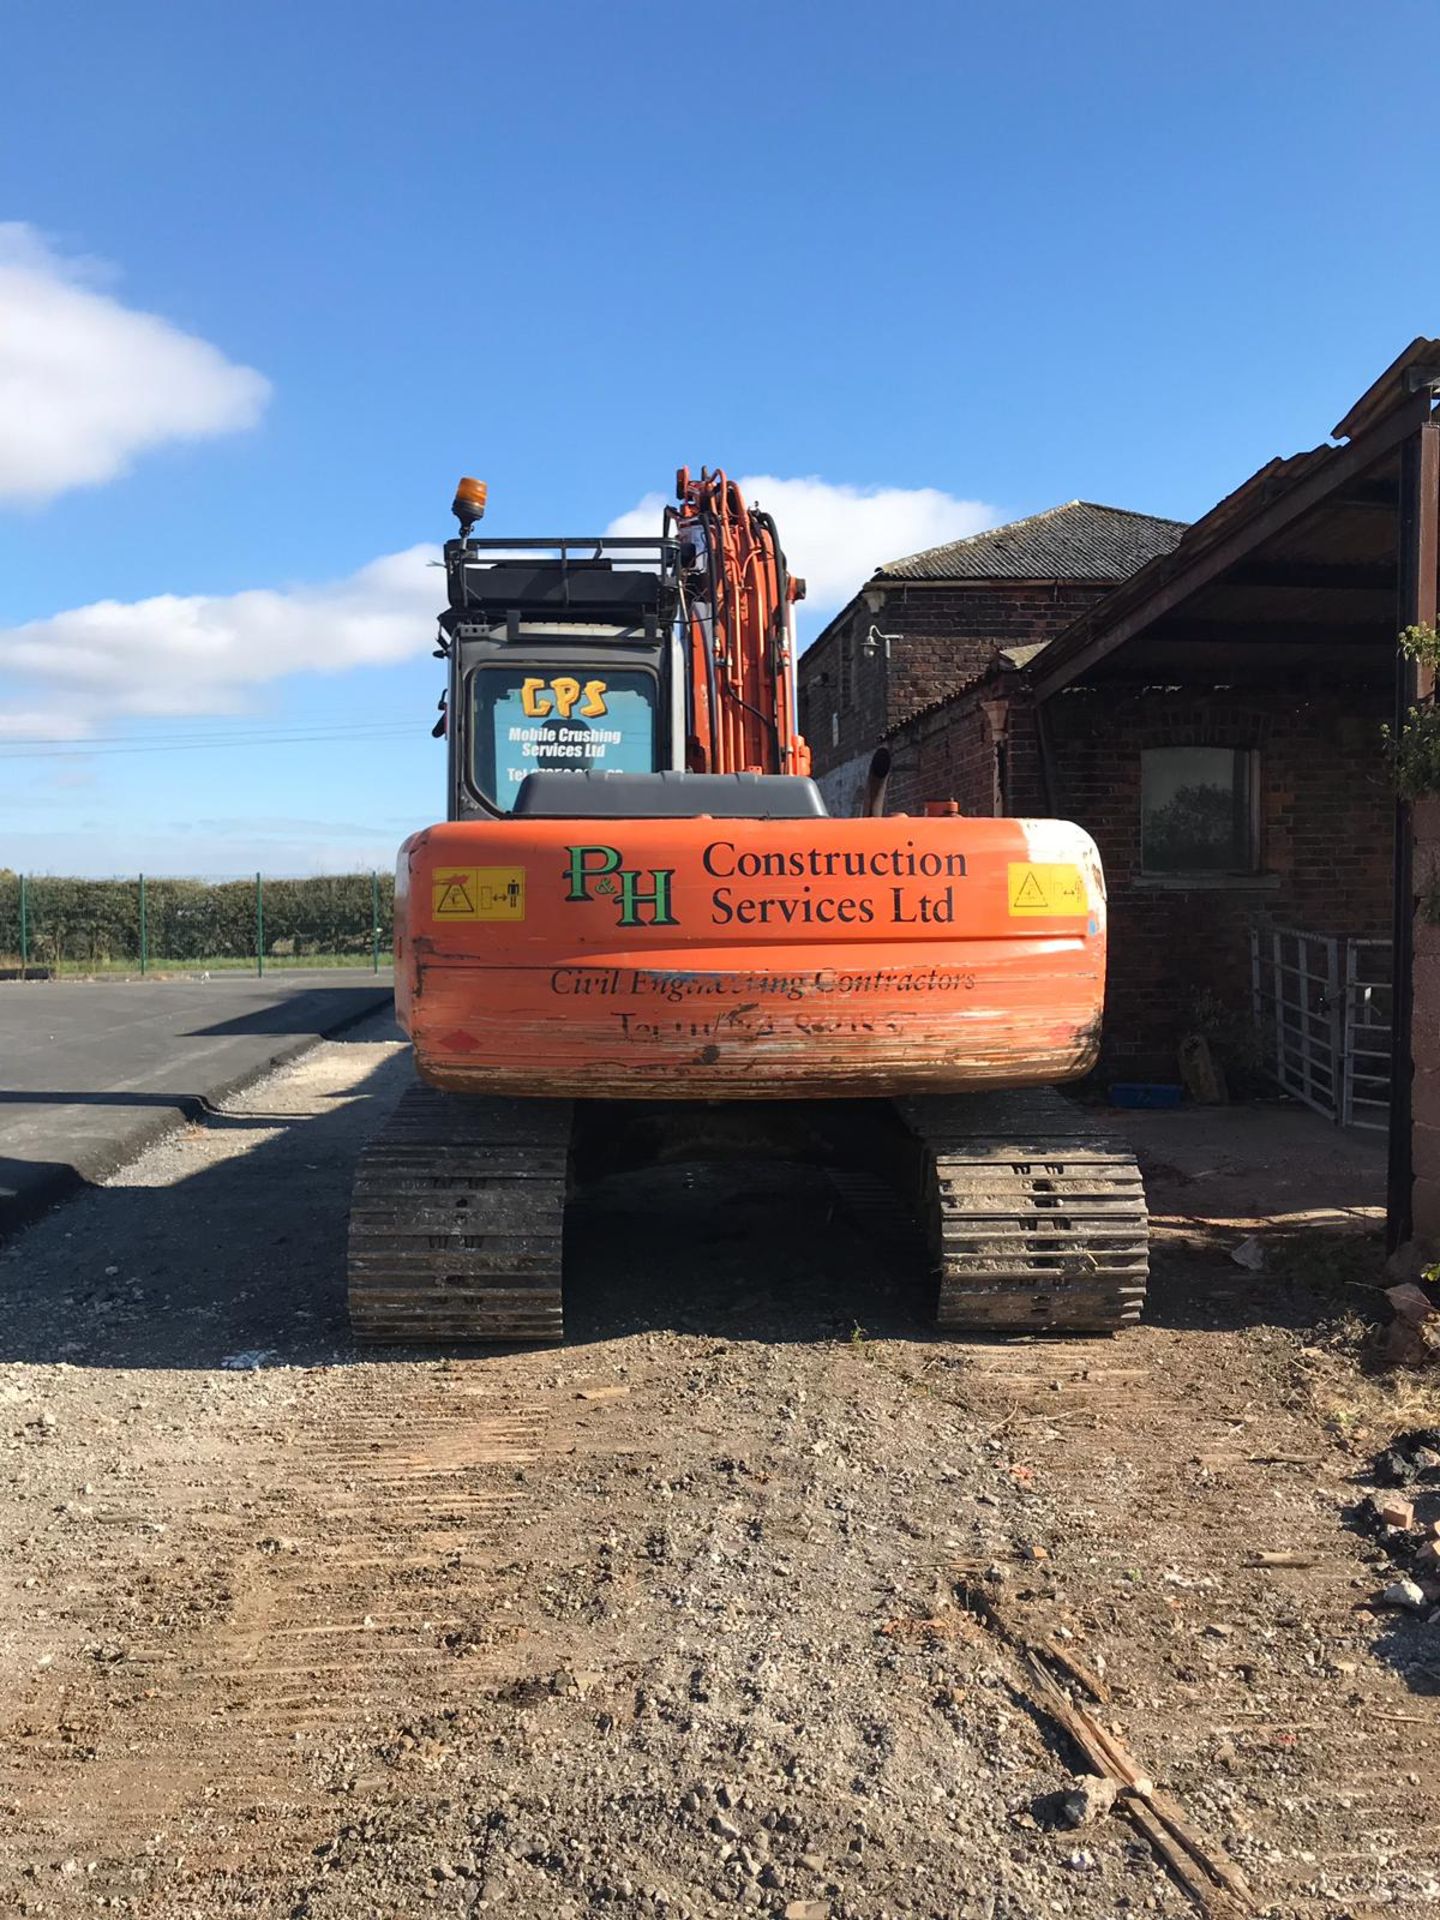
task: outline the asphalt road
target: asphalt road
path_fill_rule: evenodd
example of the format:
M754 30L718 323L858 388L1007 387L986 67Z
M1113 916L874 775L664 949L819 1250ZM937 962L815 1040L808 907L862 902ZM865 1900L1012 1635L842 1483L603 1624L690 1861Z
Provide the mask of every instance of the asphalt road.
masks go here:
M336 970L295 975L107 983L57 981L0 983L0 1232L12 1228L80 1184L95 1182L117 1169L178 1122L390 1001L391 977Z

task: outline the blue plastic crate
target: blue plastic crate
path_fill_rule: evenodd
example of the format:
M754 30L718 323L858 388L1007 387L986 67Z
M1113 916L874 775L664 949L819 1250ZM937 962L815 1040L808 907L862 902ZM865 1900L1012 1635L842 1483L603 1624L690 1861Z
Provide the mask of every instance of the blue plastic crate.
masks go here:
M1136 1109L1172 1109L1180 1106L1184 1098L1184 1088L1176 1083L1113 1083L1108 1090L1110 1103L1116 1107Z

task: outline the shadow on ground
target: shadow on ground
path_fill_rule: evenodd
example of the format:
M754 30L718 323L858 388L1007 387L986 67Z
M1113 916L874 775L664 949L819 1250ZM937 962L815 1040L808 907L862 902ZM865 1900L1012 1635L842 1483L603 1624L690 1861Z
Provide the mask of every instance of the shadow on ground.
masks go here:
M603 1340L657 1327L736 1340L809 1341L853 1337L857 1328L870 1337L924 1338L933 1333L934 1288L922 1254L891 1250L858 1230L823 1172L803 1165L680 1165L614 1176L585 1193L567 1216L566 1292L570 1337Z
M408 1054L386 1057L345 1100L324 1102L318 1115L247 1111L201 1114L194 1123L206 1130L245 1136L245 1148L168 1184L88 1186L6 1243L0 1254L0 1359L130 1368L214 1368L236 1353L264 1354L266 1364L316 1364L350 1351L344 1296L346 1214L354 1158L361 1142L410 1079ZM399 1037L389 1021L377 1021L331 1044Z
M1382 1319L1385 1250L1380 1233L1317 1229L1291 1230L1277 1226L1253 1232L1265 1262L1262 1271L1247 1271L1228 1256L1236 1235L1199 1236L1185 1245L1158 1234L1152 1247L1152 1269L1145 1319L1152 1324L1178 1330L1218 1332L1253 1326L1272 1326L1318 1334L1338 1326Z
M318 1114L226 1112L197 1117L205 1129L246 1135L246 1148L165 1185L91 1187L8 1245L0 1259L0 1358L117 1367L215 1367L236 1354L264 1355L264 1364L315 1364L353 1356L344 1298L346 1220L353 1165L360 1145L410 1080L409 1055L387 1056L350 1092L317 1094ZM932 1337L933 1285L920 1252L879 1240L858 1229L823 1173L807 1166L771 1163L666 1167L616 1175L582 1191L567 1219L566 1312L570 1340L598 1341L650 1328L706 1333L723 1338L805 1342L850 1337L858 1327L871 1337ZM1254 1324L1312 1328L1358 1306L1357 1266L1375 1258L1368 1240L1337 1266L1333 1234L1308 1235L1309 1253L1277 1229L1271 1271L1254 1275L1227 1263L1223 1249L1158 1248L1148 1319L1174 1329L1218 1331ZM335 1044L398 1037L392 1023L377 1017Z
M384 983L369 975L363 984L340 986L329 983L299 992L281 1003L257 1008L213 1023L185 1031L184 1037L221 1037L235 1035L302 1035L312 1031L317 1024L336 1030L366 1017ZM327 1009L325 1021L317 1023L313 1011L322 998ZM338 1011L332 1014L328 1010L338 1006Z
M115 1090L93 1091L36 1089L26 1091L0 1090L0 1106L61 1106L138 1108L174 1111L187 1118L205 1117L216 1125L226 1121L239 1125L264 1124L263 1116L232 1114L215 1109L204 1096L184 1093ZM0 1161L17 1168L33 1164L24 1160Z
M411 1079L409 1055L388 1057L347 1094L320 1093L315 1114L229 1112L199 1117L202 1128L246 1135L245 1148L168 1184L90 1186L8 1243L0 1255L0 1360L131 1368L214 1368L237 1355L260 1356L264 1365L313 1365L356 1357L345 1311L346 1216L355 1157L361 1144ZM567 1322L571 1341L603 1340L651 1327L710 1332L718 1337L802 1341L851 1336L857 1324L872 1334L925 1335L932 1291L921 1261L898 1262L855 1230L822 1174L804 1166L674 1167L614 1176L587 1190L570 1209L566 1257ZM368 1026L334 1044L394 1035ZM365 1358L411 1358L414 1350L372 1349Z
M1436 1628L1424 1617L1406 1611L1392 1610L1385 1617L1371 1645L1375 1656L1394 1669L1412 1694L1427 1698L1440 1698L1440 1652L1436 1645Z

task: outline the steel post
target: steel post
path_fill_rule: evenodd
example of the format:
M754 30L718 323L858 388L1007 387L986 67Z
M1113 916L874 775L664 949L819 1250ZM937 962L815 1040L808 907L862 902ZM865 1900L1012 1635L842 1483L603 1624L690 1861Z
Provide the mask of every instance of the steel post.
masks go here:
M256 966L257 976L263 976L264 964L264 924L263 901L263 883L261 874L257 871L256 878L255 921L256 929Z
M1324 1012L1330 1057L1329 1094L1332 1120L1343 1125L1343 1098L1341 1090L1344 1053L1343 1005L1340 982L1339 939L1330 935L1325 941L1326 980Z
M148 952L147 905L146 882L143 872L139 875L138 909L139 915L139 955L140 971L143 977L147 970Z
M1412 808L1398 799L1394 815L1392 1040L1387 1192L1387 1248L1392 1252L1411 1238L1413 1230L1413 939L1416 908ZM1427 422L1401 448L1398 526L1397 625L1435 624L1437 612L1437 556L1440 552L1440 426ZM1397 651L1394 728L1397 739L1422 689L1415 662Z

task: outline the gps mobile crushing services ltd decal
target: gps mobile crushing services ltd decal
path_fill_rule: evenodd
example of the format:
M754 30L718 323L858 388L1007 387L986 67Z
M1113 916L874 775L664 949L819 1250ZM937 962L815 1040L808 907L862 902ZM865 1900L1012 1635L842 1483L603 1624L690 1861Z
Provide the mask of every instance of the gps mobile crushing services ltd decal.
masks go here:
M642 673L620 671L605 679L563 674L548 677L515 671L504 674L490 710L485 774L499 797L505 797L532 772L567 772L648 771L653 763L654 687Z

